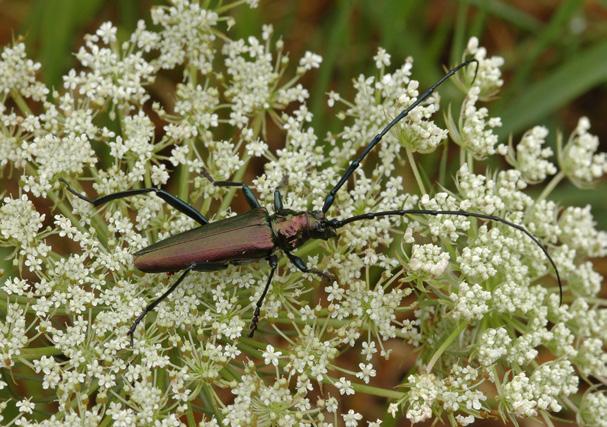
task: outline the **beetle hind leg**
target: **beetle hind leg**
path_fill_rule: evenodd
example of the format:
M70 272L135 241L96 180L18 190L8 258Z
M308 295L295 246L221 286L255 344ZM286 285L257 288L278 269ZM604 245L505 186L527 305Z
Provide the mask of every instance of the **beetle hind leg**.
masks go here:
M66 187L68 191L77 197L97 207L113 200L144 194L152 192L162 199L174 208L193 219L202 225L206 225L209 221L206 217L191 205L179 198L161 189L155 188L146 188L134 189L113 193L93 199L90 198L85 195L78 192L69 185L66 180L60 177L60 180Z

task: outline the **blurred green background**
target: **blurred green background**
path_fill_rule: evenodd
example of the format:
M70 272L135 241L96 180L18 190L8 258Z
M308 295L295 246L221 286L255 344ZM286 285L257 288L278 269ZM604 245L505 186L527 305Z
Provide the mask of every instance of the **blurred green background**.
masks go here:
M351 79L360 73L373 73L373 57L378 46L384 47L392 56L393 66L398 66L408 55L415 58L414 77L421 81L422 87L429 85L439 77L444 66L457 63L469 37L477 36L492 55L501 55L506 59L504 89L497 100L489 104L491 114L502 116L504 124L500 131L503 143L511 133L516 137L534 124L542 124L550 128L550 143L554 145L557 129L568 135L581 115L590 117L593 132L601 137L603 148L607 147L607 89L607 1L556 0L425 0L261 0L259 9L240 7L234 12L238 23L232 34L237 37L260 33L261 24L273 23L277 34L282 35L292 58L297 58L309 49L323 55L323 65L319 71L307 77L305 82L311 93L311 104L318 136L339 126L333 111L327 109L325 93L331 89L347 95L351 93ZM134 28L138 19L149 20L149 7L162 2L146 0L0 0L0 43L5 44L18 37L24 38L31 56L42 63L42 77L49 85L60 87L62 74L75 65L74 51L81 45L83 34L94 31L100 23L111 19L125 36ZM580 190L563 183L552 196L565 204L593 204L596 218L602 228L607 228L607 186L602 184L591 190ZM456 92L453 86L446 85L441 91L445 105Z

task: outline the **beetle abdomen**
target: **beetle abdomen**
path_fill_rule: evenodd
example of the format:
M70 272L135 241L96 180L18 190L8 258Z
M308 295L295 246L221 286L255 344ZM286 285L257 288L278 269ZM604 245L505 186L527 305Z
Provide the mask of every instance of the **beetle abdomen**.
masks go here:
M169 272L181 270L193 265L208 264L234 264L268 257L275 247L267 211L261 207L242 214L212 223L175 235L151 245L136 253L134 260L135 267L144 272Z

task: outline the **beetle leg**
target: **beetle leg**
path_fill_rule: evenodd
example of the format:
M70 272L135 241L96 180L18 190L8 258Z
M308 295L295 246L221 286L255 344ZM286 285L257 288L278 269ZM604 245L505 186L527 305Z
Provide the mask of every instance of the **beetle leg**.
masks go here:
M286 253L289 259L300 271L307 273L311 273L316 275L326 280L330 283L336 281L336 277L332 273L314 268L309 268L301 258L287 251Z
M159 197L173 207L196 221L202 225L205 225L209 222L207 218L192 206L179 198L161 189L155 188L145 188L128 190L114 193L99 197L95 199L89 199L86 195L79 193L72 188L64 179L60 178L60 180L66 186L68 191L79 198L94 205L96 207L104 204L110 201L122 198L153 192Z
M274 193L274 209L275 213L279 213L283 210L283 206L282 197L280 192L278 188L277 188Z
M242 190L246 200L249 205L252 209L260 208L261 206L258 201L253 192L247 184L241 182L229 181L216 181L209 173L206 169L202 169L202 173L214 186L221 187L240 187Z
M195 271L203 272L207 272L216 271L224 269L228 267L228 264L224 263L199 263L201 264L196 264L191 268Z
M262 305L265 298L269 289L273 276L277 267L277 258L275 255L271 255L268 259L271 269L270 273L265 286L260 297L257 302L252 321L250 326L249 337L253 337L254 333L257 328L257 326Z
M194 268L190 267L185 270L173 285L158 298L148 305L146 307L143 311L135 320L128 332L128 335L130 338L131 347L133 347L133 335L139 323L142 321L146 314L153 310L156 306L170 295L185 278L188 273Z

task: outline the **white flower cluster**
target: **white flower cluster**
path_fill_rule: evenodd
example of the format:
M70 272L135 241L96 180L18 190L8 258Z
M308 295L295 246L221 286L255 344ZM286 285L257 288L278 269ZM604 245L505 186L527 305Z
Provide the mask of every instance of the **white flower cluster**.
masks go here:
M406 398L408 407L406 416L413 424L430 419L438 408L451 414L458 414L453 417L457 420L457 424L465 426L473 423L483 408L483 403L487 398L478 388L479 371L469 366L461 366L455 365L452 369L450 375L442 380L438 378L433 374L426 374L412 375L408 377L406 385L410 390Z
M498 137L493 128L501 127L501 119L498 117L489 117L489 110L485 107L477 108L477 102L479 102L481 90L479 86L473 86L468 93L468 96L463 106L459 121L459 126L456 126L451 118L449 128L450 134L455 143L468 150L470 154L476 159L483 159L495 153Z
M578 416L578 422L581 424L590 426L605 427L607 426L607 394L603 392L593 392L591 393L586 393L583 397Z
M577 126L564 147L559 147L559 164L564 174L575 184L581 187L584 187L601 177L607 172L607 156L604 152L596 154L599 144L598 137L589 133L590 123L586 116L579 119Z
M479 45L479 41L477 37L471 37L468 42L464 56L470 56L478 61L478 68L474 67L468 67L466 75L467 82L479 88L479 94L483 100L491 97L496 94L499 89L503 84L501 77L501 71L500 67L504 64L504 59L498 56L487 57L487 50L483 47Z
M438 246L431 244L427 244L425 245L413 245L411 257L409 261L409 268L415 273L419 273L435 277L441 276L445 271L449 264L449 254L445 252Z
M503 396L506 403L510 405L515 415L520 416L534 416L538 414L538 410L549 410L555 412L560 412L562 408L557 398L571 395L578 390L578 379L572 366L569 361L558 361L543 364L538 367L529 378L525 373L519 373L503 385Z
M153 9L150 29L143 21L120 43L117 28L108 22L86 38L76 56L80 66L64 75L63 90L51 93L35 78L40 66L26 57L22 42L3 48L0 58L0 171L18 179L20 187L7 186L0 207L0 245L9 257L0 286L0 364L7 370L0 391L13 393L7 402L0 402L0 423L11 425L58 425L177 426L199 422L202 426L279 425L381 425L372 408L351 406L352 397L374 396L389 400L389 414L415 422L445 419L453 425L468 425L485 418L576 416L580 425L604 425L606 394L592 387L582 395L580 382L607 378L607 304L601 293L602 277L590 258L607 255L607 233L597 229L590 207L562 206L548 196L563 178L583 187L604 175L607 163L584 118L557 154L559 170L551 163L545 127L532 127L515 147L500 145L494 129L501 124L485 104L502 87L501 58L492 56L472 37L465 53L480 62L463 68L454 80L463 91L459 118L446 114L446 131L440 121L440 97L434 94L389 132L337 195L327 217L343 219L369 212L407 209L465 211L494 215L525 227L544 246L555 262L565 287L561 305L555 272L542 249L518 229L486 219L448 215L387 216L344 226L333 240L314 239L294 251L311 269L329 272L321 279L280 260L262 308L256 336L248 338L249 323L270 272L265 263L232 265L221 271L193 272L138 325L131 348L127 332L144 307L167 291L176 276L137 273L132 255L148 245L199 225L151 193L94 207L64 189L62 180L91 197L122 191L163 186L214 222L236 214L230 209L240 189L212 186L212 180L247 181L263 206L271 207L275 189L281 189L285 209L317 212L346 167L387 122L416 100L421 92L411 58L394 66L388 51L377 49L372 74L355 77L353 97L330 92L328 102L344 125L324 141L316 134L302 76L322 65L322 57L309 51L291 63L283 41L266 25L259 36L233 38L231 9L255 0L208 2L174 0ZM459 144L459 167L453 180L443 171L436 186L425 155L445 143ZM385 387L386 370L394 371L392 361L412 352L419 358L398 387ZM8 382L32 369L45 396L25 396ZM174 92L158 96L155 80L160 73L165 80L177 74ZM493 171L483 162L497 150L513 168ZM250 178L252 158L265 161L262 175ZM526 189L554 175L537 198ZM43 420L40 401L52 399L54 411ZM277 131L283 148L273 149ZM448 163L454 152L445 146Z
M13 46L5 47L0 56L0 92L5 97L10 93L18 94L41 102L49 92L45 85L36 79L36 73L40 69L41 65L27 58L26 53L26 48L24 43L17 43Z
M524 180L531 184L542 182L548 175L554 175L557 171L556 166L548 160L554 153L550 147L542 147L546 142L546 138L548 134L548 129L542 126L535 126L524 134L514 149L511 143L507 146L501 144L498 148L499 153L506 156L508 163L520 171Z
M6 319L0 323L0 366L4 368L10 368L14 366L16 360L20 354L22 349L26 346L29 340L26 334L26 322L24 310L18 304L11 304L7 306Z
M479 349L479 362L484 366L492 366L501 358L507 354L512 340L507 330L502 327L498 328L490 328L484 331L479 341L480 344Z
M471 286L465 282L461 282L458 287L456 292L451 294L450 298L454 303L453 317L457 319L464 319L468 320L475 319L481 319L488 310L489 308L487 304L491 297L491 293L484 290L480 285L476 284Z

